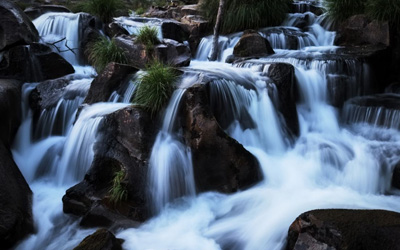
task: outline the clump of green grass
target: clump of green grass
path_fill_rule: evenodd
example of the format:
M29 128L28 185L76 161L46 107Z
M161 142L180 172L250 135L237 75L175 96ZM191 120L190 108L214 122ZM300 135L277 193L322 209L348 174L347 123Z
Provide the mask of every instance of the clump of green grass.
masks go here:
M118 10L122 9L124 5L123 4L121 0L87 0L82 2L79 6L82 11L87 12L98 17L103 21L101 22L107 23L111 21L114 16L116 16Z
M338 21L342 21L352 16L357 14L361 14L365 13L366 0L325 0L325 6L328 12L328 15L332 17L333 19Z
M369 16L374 19L381 21L387 21L393 25L397 26L400 25L400 1L398 0L368 0L366 6L366 11Z
M110 198L110 202L114 204L115 205L123 201L127 200L127 196L128 194L127 190L126 185L124 182L126 175L125 171L122 169L116 172L115 171L114 177L112 181L112 186L110 190L109 191Z
M221 30L222 33L230 33L238 31L242 31L248 29L255 29L263 27L279 25L285 18L290 6L291 0L250 0L246 1L240 0L232 0L227 2ZM218 10L219 0L205 0L200 7L206 19L210 21L210 23L215 24L217 14Z
M107 37L102 37L96 41L89 46L88 51L88 56L89 62L93 65L97 72L102 71L108 63L113 62L121 63L125 64L128 63L128 60L124 53L124 50L116 45L114 39L109 40Z
M136 40L141 43L144 44L147 50L151 50L155 47L153 46L160 43L160 42L158 38L158 31L157 27L145 26L141 27L136 35Z
M169 100L174 90L174 85L178 77L173 68L156 61L147 67L145 74L139 80L138 86L134 97L133 102L145 108L153 115L159 112L163 107Z

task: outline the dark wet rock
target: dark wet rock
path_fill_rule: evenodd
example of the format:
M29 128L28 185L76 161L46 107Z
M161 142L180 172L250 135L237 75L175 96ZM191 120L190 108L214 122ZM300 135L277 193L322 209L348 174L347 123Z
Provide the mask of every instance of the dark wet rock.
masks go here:
M10 1L6 0L2 0L0 3L0 51L13 46L18 45L26 45L39 40L39 36L38 32L32 23L23 11L14 3Z
M22 82L15 80L10 80L0 79L0 112L1 116L0 125L0 141L8 148L10 147L13 141L15 135L21 122L21 90Z
M56 53L51 51L50 47L46 45L38 43L33 43L30 45L22 45L16 46L4 52L3 57L0 57L0 77L10 79L17 79L26 82L30 82L43 81L49 79L53 79L67 75L75 72L73 68L63 57Z
M151 119L150 114L139 108L131 107L127 107L106 116L102 121L98 129L99 136L94 147L94 159L90 168L82 182L67 190L66 194L63 198L64 212L83 216L82 224L86 226L110 226L116 223L130 224L122 221L143 221L148 218L147 189L148 158L155 138L155 122ZM111 204L108 192L111 187L114 174L122 169L126 174L124 182L127 193L127 200L116 204Z
M271 46L268 41L264 38L257 32L253 30L248 30L243 33L243 34L239 41L234 48L233 55L237 57L247 57L266 56L271 54L275 54Z
M69 9L64 6L58 5L42 5L38 6L29 7L23 11L31 20L33 20L42 15L49 12L67 12L67 13L71 12Z
M389 24L386 22L379 22L376 20L371 20L365 15L356 15L351 17L341 24L339 28L338 35L335 40L335 44L340 45L363 45L367 44L374 45L381 45L390 46L390 37Z
M89 90L88 94L85 99L83 103L90 104L99 102L103 102L107 101L110 97L113 91L117 90L122 85L127 81L130 80L132 74L136 73L139 70L129 65L120 64L112 62L106 66L104 70L94 79Z
M142 44L135 42L134 38L127 36L120 36L115 38L116 44L120 47L125 50L127 56L130 64L138 68L143 69L155 58L162 62L172 66L177 67L188 66L190 63L191 56L189 48L185 45L169 39L164 39L159 45L155 45L153 49L148 49Z
M400 189L400 162L395 165L393 171L391 184L393 188L394 187L398 189Z
M86 237L78 246L73 249L75 250L122 250L122 246L123 240L121 239L116 238L115 235L106 229L102 228L103 229L99 229L94 233Z
M112 22L104 26L105 34L110 37L114 37L122 35L129 35L129 32L124 28L117 23L116 22Z
M315 210L304 213L297 218L289 228L287 250L314 249L323 249L328 250L341 249L364 250L374 250L378 249L383 250L399 249L400 243L400 214L394 212L382 210L354 210L333 209L329 210Z
M0 244L3 249L11 248L15 243L22 239L27 235L33 232L33 226L34 228L32 213L32 192L14 161L9 149L4 146L3 142L0 141L0 209Z
M182 101L184 115L183 116L184 132L186 143L191 147L195 180L198 192L211 191L216 191L229 193L244 189L257 183L262 179L258 163L255 157L246 150L237 141L230 137L223 131L212 113L204 85L197 85L190 88L186 91Z
M198 7L198 4L194 4L190 5L186 5L181 8L181 12L183 16L192 15L199 15L201 14Z
M186 28L189 32L189 39L188 39L191 51L194 53L196 51L199 44L202 38L203 37L207 35L211 32L211 25L209 25L208 21L204 20L201 16L197 15L187 15L181 18L181 23L185 24L188 27Z
M277 88L279 98L279 102L278 109L282 114L286 122L286 124L289 130L293 135L298 136L299 134L299 123L297 115L296 102L296 85L294 72L294 68L291 64L281 63L275 63L270 65L267 75L272 79L275 84Z
M95 42L101 37L104 36L100 33L100 29L101 31L103 25L101 21L97 18L87 13L81 13L80 16L79 29L80 43L79 50L80 58L84 58L82 63L84 63L88 62L88 54L91 44Z
M189 34L187 30L186 31L186 27L179 22L173 21L164 21L161 26L161 30L162 32L163 38L167 39L171 39L181 43L184 41L188 40L189 36Z

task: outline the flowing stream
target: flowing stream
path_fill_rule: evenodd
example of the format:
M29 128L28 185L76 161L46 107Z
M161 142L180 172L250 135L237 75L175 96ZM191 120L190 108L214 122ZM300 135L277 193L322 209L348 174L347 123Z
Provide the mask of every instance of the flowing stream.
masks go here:
M212 192L196 194L192 168L191 152L181 141L181 134L174 127L181 98L185 89L176 89L165 114L162 128L159 132L150 157L150 190L155 216L139 227L119 231L116 236L124 239L123 249L150 249L155 250L178 249L214 250L229 249L237 250L284 249L289 226L297 216L306 211L321 208L385 209L400 212L400 198L390 187L392 169L400 159L400 132L392 124L399 120L398 112L385 113L348 107L342 121L339 109L334 107L329 92L329 84L339 77L344 78L348 89L346 98L369 93L368 66L361 61L333 56L336 49L333 45L335 33L324 29L320 19L310 12L290 14L282 27L263 29L259 32L270 41L277 53L270 57L232 65L224 62L239 39L241 33L221 38L220 43L222 53L218 62L208 62L207 58L211 44L211 37L204 38L199 47L195 59L186 70L194 72L195 78L205 75L211 79L209 91L211 107L224 130L243 145L259 161L264 179L252 188L229 195ZM110 97L110 102L91 105L84 108L73 126L73 122L78 106L84 101L81 94L72 98L66 93L55 107L42 113L35 132L33 128L32 113L29 109L28 96L37 84L24 84L22 106L24 118L13 147L14 158L34 192L33 210L37 232L19 245L16 249L71 249L95 229L79 229L77 219L62 212L62 197L66 189L80 181L90 165L93 155L92 146L95 140L97 126L103 116L126 106L135 90L133 81L127 84L125 96L114 95ZM270 64L276 62L284 62L294 65L300 98L297 108L300 126L300 137L293 142L285 129L285 124L276 108L275 85L265 74ZM78 16L59 14L45 15L34 21L35 25L48 28L38 29L43 37L62 36L59 30L78 29L78 24L74 23ZM82 79L72 81L65 90L86 93L92 79L90 73ZM309 16L307 33L293 26L297 19ZM372 111L381 120L388 120L387 125L367 123ZM193 78L185 75L181 87L187 87L196 82ZM44 24L45 17L51 22L60 26ZM74 58L70 58L75 67L81 67Z

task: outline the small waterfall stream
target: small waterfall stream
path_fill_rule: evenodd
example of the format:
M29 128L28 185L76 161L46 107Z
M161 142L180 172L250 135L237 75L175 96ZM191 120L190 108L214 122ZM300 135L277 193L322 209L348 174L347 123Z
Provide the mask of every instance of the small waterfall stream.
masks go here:
M124 239L123 249L153 249L256 250L261 249L280 250L285 248L288 227L299 214L312 209L325 208L386 209L400 212L400 197L392 193L390 182L392 169L400 160L400 131L394 129L399 114L393 112L383 123L375 121L375 126L364 123L368 119L379 119L380 110L361 110L346 104L345 109L356 109L356 116L344 115L345 124L339 115L339 109L331 105L330 84L339 77L346 83L346 99L369 92L368 67L364 62L345 57L335 57L333 42L335 34L324 29L319 18L306 10L301 14L290 14L283 27L258 31L273 45L277 53L273 56L231 65L224 63L242 33L220 38L221 55L218 62L206 62L212 37L203 38L196 56L187 69L210 77L209 90L210 104L217 119L227 134L236 139L257 158L265 179L252 188L229 195L212 192L196 194L190 149L182 142L180 131L175 127L179 106L185 89L176 90L169 104L150 156L150 194L155 217L138 227L118 231L116 236ZM67 189L82 179L92 160L97 127L103 116L128 105L136 85L134 77L126 86L124 96L114 92L109 102L85 106L74 125L75 115L92 79L90 68L79 72L83 79L75 80L66 87L65 95L52 109L43 111L33 132L33 115L29 108L29 94L38 84L24 84L23 89L23 120L12 149L15 160L34 192L33 210L37 232L18 245L16 249L71 249L95 229L80 229L77 219L62 212L62 197ZM298 139L292 144L288 138L273 95L274 83L265 75L270 64L276 62L291 63L294 67L299 93L297 108L301 131ZM42 16L34 22L43 38L54 41L66 35L72 46L78 25L79 14L48 14ZM306 15L310 16L307 32L291 26ZM70 54L64 56L77 67L79 59ZM295 47L289 41L290 36L296 36Z

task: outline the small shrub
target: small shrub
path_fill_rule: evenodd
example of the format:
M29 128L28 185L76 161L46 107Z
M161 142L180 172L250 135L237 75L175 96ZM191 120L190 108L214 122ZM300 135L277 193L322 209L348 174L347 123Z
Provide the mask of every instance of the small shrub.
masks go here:
M146 73L139 79L139 83L134 97L133 102L144 107L153 115L160 111L164 105L168 102L174 90L174 85L177 79L177 75L174 71L174 69L159 62L155 62L146 69Z
M246 29L255 29L270 26L280 25L285 18L290 6L291 0L250 0L246 1L240 0L231 0L226 3L226 7L221 29L221 33L231 33L237 31L242 31ZM205 0L200 7L206 19L215 24L217 14L218 10L219 0Z
M147 50L152 50L156 44L160 43L159 39L158 38L158 31L157 27L145 26L140 29L139 30L136 38L138 42L144 44Z
M357 14L361 14L365 13L365 9L366 1L364 0L325 0L325 6L328 12L328 15L332 17L334 19L338 21L342 21L352 16Z
M127 193L126 184L123 183L124 179L125 179L126 175L125 171L122 169L116 172L115 172L113 180L111 189L109 191L110 198L110 202L114 204L115 205L127 199Z
M374 19L381 21L388 21L393 25L400 25L400 1L398 0L368 0L366 6L366 11L369 16Z
M113 38L110 40L106 37L101 37L100 39L93 43L89 46L88 55L89 62L93 65L97 72L99 72L103 70L107 64L111 62L124 63L126 64L128 61L124 53L124 50L116 45Z
M121 0L85 0L80 6L81 10L85 12L87 12L98 17L105 23L107 23L111 21L114 16L116 16L117 11L123 8L123 4Z

